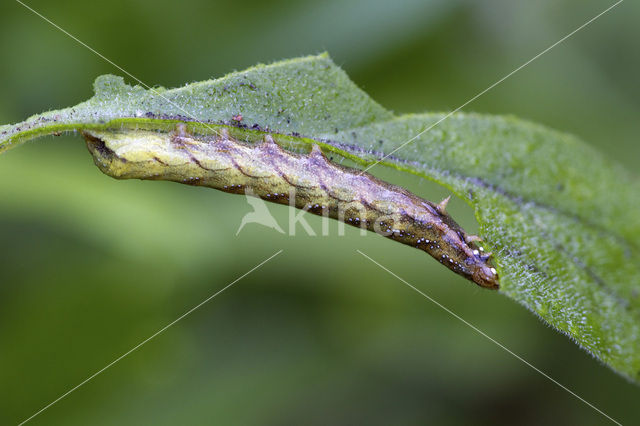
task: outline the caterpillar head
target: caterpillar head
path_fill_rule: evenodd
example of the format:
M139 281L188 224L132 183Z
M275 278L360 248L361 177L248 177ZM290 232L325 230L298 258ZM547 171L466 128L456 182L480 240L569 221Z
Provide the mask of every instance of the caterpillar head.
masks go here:
M177 165L188 162L185 158L185 154L179 150L166 134L148 131L136 130L138 131L83 131L82 133L86 141L88 149L94 158L94 162L102 172L117 179L123 179L134 178L147 179L162 175L169 165Z

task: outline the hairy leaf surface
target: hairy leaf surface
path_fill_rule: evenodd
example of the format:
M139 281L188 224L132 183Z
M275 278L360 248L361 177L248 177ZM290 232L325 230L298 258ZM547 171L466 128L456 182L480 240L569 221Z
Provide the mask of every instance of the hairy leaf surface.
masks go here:
M259 66L215 80L203 81L172 90L125 85L122 78L104 75L95 81L95 97L77 106L34 116L21 123L0 127L0 152L37 136L72 130L147 129L172 131L178 122L190 122L189 130L206 135L226 129L236 137L255 142L268 132L284 149L299 150L313 143L364 166L380 161L371 172L384 165L440 183L470 204L475 210L484 244L494 252L500 279L500 291L519 302L615 370L633 380L640 380L640 184L637 178L575 138L516 118L462 114L453 114L399 150L393 151L443 117L443 113L396 117L369 98L325 54Z

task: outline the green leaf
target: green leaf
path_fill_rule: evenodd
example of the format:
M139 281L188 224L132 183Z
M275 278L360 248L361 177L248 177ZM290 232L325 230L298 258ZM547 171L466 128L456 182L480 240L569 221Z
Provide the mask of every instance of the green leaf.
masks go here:
M0 152L34 137L64 131L87 129L174 129L177 122L198 120L189 127L205 135L226 127L236 135L252 141L265 132L273 133L286 150L313 143L364 166L382 160L380 164L440 183L474 207L484 244L493 250L500 275L500 291L532 311L616 371L634 381L640 380L640 191L638 179L573 137L514 118L463 114L452 115L397 151L404 143L444 117L443 113L394 117L355 86L325 54L259 66L215 80L206 81L171 90L127 86L120 77L102 76L95 81L96 96L77 106L34 116L19 124L0 127Z
M220 79L191 84L177 89L154 88L147 91L139 86L132 87L124 84L123 78L109 75L99 77L94 84L95 96L89 100L76 106L33 116L19 124L0 127L0 152L34 137L68 130L118 128L126 126L174 127L176 120L196 120L207 123L228 124L233 123L233 117L241 113L244 122L261 129L290 134L299 133L311 136L360 126L378 121L392 118L392 114L381 107L355 86L344 72L334 65L327 55L280 62L269 66L260 65L243 72L234 73ZM212 131L210 127L202 124L203 131Z

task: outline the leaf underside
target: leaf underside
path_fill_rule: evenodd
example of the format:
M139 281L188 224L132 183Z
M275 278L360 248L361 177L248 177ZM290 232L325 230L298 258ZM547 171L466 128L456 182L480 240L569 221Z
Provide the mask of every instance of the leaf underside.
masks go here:
M635 177L572 136L511 117L453 114L379 163L442 184L474 207L484 244L493 251L500 275L500 291L527 307L607 365L632 381L640 381L640 182ZM248 70L170 90L126 86L122 78L108 75L97 78L94 97L76 106L34 116L19 124L0 126L0 153L33 137L65 131L126 128L173 129L178 121L190 121L190 130L207 135L227 127L236 137L254 140L267 131L286 149L292 149L316 142L326 149L363 165L374 163L442 118L445 114L422 114L397 117L380 106L358 88L325 54L258 66Z

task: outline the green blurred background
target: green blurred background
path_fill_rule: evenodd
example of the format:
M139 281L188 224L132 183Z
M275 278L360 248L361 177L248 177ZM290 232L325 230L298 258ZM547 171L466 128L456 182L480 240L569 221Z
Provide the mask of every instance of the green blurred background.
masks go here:
M252 210L243 197L163 182L115 181L98 172L78 135L41 139L0 156L0 424L17 424L278 250L283 253L34 419L32 424L238 424L242 425L321 424L607 424L605 418L356 253L359 248L625 425L640 423L640 388L625 381L515 303L497 293L482 290L445 269L423 253L353 229L340 238L333 222L330 237L288 236L251 224L235 237L241 216ZM328 50L358 85L386 107L397 112L450 111L610 5L605 1L335 0L313 2L237 0L162 2L139 0L94 2L29 0L28 4L148 84L172 87L217 76L256 64ZM517 115L579 136L631 170L637 170L640 100L640 3L627 1L466 108L470 111ZM11 0L0 4L0 123L16 122L44 110L72 105L90 97L95 76L119 71L17 3ZM447 193L431 183L411 181L399 174L378 169L380 175L436 201ZM476 227L470 208L454 199L452 214L470 228ZM283 227L289 214L286 207L269 207ZM308 215L307 220L320 233L321 219Z

